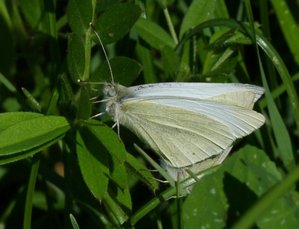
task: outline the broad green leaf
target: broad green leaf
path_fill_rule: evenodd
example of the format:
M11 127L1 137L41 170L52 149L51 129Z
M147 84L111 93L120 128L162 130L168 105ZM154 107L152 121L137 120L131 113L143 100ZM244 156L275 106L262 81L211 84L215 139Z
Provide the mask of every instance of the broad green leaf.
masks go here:
M75 118L76 113L76 109L75 104L73 91L69 77L68 77L64 74L58 76L58 81L57 86L59 95L59 99L58 104L60 109L65 113L67 117L71 117Z
M183 208L183 212L184 228L211 228L215 229L220 228L224 228L226 225L226 213L229 206L223 190L222 178L223 174L218 173L211 176L207 176L202 178L193 190L191 195L187 197L186 201L184 203Z
M116 186L116 193L112 193L110 190L110 195L113 194L114 198L118 203L124 210L125 211L131 211L132 209L132 202L131 197L130 190L128 186L124 188L125 189ZM127 179L126 180L128 183Z
M80 133L77 133L76 142L77 140L77 146L76 150L78 158L79 166L84 180L88 187L91 192L97 199L102 200L107 192L109 179L109 165L110 161L109 156L102 148L99 144L96 138L89 133L85 131L80 131Z
M283 178L275 165L263 151L255 147L251 146L246 146L235 153L225 165L224 167L229 173L240 181L244 183L253 191L259 196L260 196L280 180Z
M130 3L124 3L120 4L115 4L106 10L98 19L95 25L97 31L98 31L101 38L102 42L106 44L114 42L120 39L127 34L136 21L140 15L141 11L137 5Z
M285 196L275 200L273 200L273 205L272 205L270 210L265 213L257 223L258 227L262 229L274 228L277 229L294 228L298 228L299 226L299 219L298 215L299 209L299 198L298 193L293 192L289 192Z
M135 25L135 28L141 38L143 39L152 47L160 50L161 49L165 46L169 46L170 48L174 48L175 44L170 35L161 27L153 22L150 21L145 19L139 18Z
M74 33L74 34L69 35L68 44L68 50L67 57L68 69L73 80L75 82L79 79L83 79L83 77L85 66L85 57L84 42L82 38L83 37L81 37Z
M84 85L79 89L78 94L80 95L79 97L77 113L76 117L80 120L85 120L90 118L91 117L91 113L92 105L90 96L90 85Z
M121 162L123 163L126 159L126 151L124 146L121 142L121 141L117 135L112 129L112 128L106 126L97 121L93 120L87 123L89 130L100 140L105 148L109 150L109 152Z
M64 117L56 116L45 116L35 113L16 112L12 113L4 113L0 114L0 123L6 122L1 125L0 140L0 157L1 163L5 163L17 160L23 159L53 144L63 137L69 128L69 124Z
M112 180L120 187L124 189L127 187L127 180L126 173L124 165L126 158L127 153L124 146L118 137L112 129L104 125L97 121L93 120L88 122L89 123L85 125L88 129L88 136L93 136L94 138L92 143L87 145L90 147L94 147L93 152L96 150L101 149L101 151L109 160L109 165L106 166L109 167L109 175ZM85 134L83 138L85 139L87 134Z
M67 121L64 117L56 116L43 116L37 117L34 115L30 119L22 120L13 124L8 126L0 132L0 147L1 145L0 154L3 155L10 155L31 149L33 149L65 133L69 129L69 125ZM4 113L0 115L0 123L3 119L7 119L6 114ZM16 117L12 119L17 119ZM23 116L23 113L20 114Z
M113 5L118 3L122 1L119 0L100 0L102 1L97 1L97 8L99 12L100 12L104 11Z
M20 0L19 2L21 11L29 24L30 24L31 28L36 28L40 22L42 15L42 2L39 0Z
M18 123L28 120L39 117L42 117L43 115L39 113L25 112L9 112L7 113L1 113L0 116L0 132Z
M109 193L109 196L114 199L123 207L130 210L132 207L130 193L128 187L127 175L124 163L126 156L126 152L122 144L115 144L119 140L115 134L110 128L103 125L99 125L99 122L94 121L90 121L88 125L80 130L81 139L78 143L77 148L78 158L82 174L86 183L95 197L101 200ZM112 182L108 182L110 178ZM101 179L101 183L97 182Z
M137 78L142 70L142 66L136 61L132 59L125 57L118 56L111 59L110 62L114 79L114 81L121 84L126 86L130 86ZM111 82L111 75L107 62L105 62L99 66L92 78L91 81L96 82Z
M183 208L183 216L185 228L198 228L203 227L218 228L229 227L229 222L233 222L235 219L231 219L226 217L234 217L243 213L247 209L282 178L280 173L273 162L272 163L263 151L251 146L246 146L227 159L218 170L214 173L204 176L194 187L191 194L187 198ZM289 212L296 205L290 205ZM282 200L283 207L288 202ZM273 207L267 210L271 214ZM226 215L228 211L231 215ZM285 220L288 220L287 215Z
M67 15L69 24L71 28L76 34L81 35L85 34L85 33L89 27L89 23L92 22L92 13L93 15L92 8L92 2L88 0L89 1L83 0L71 0L68 2Z
M237 156L233 156L225 165L227 171L244 184L250 188L260 199L251 201L251 206L246 208L246 215L243 211L244 217L240 217L238 222L233 228L245 228L256 223L261 228L289 228L297 228L299 223L298 219L299 203L298 194L294 192L295 188L292 188L298 179L298 168L283 178L280 172L276 167L263 152L251 146L247 146L239 151ZM249 197L243 192L240 198L240 203L245 202ZM232 192L237 187L233 186L226 193L230 193L231 199L236 199Z

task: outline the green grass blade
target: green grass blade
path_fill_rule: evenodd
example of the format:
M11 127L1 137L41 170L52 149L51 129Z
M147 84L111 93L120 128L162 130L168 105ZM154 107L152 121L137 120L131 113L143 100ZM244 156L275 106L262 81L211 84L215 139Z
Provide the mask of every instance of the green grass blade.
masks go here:
M285 39L286 39L287 44L297 64L299 64L299 43L298 41L299 27L298 23L289 8L287 1L283 0L271 0L272 5L275 11L275 15L277 16L279 24ZM297 3L292 3L295 4Z
M28 184L27 189L25 205L24 212L24 217L23 228L26 229L30 229L31 227L32 209L32 201L34 194L35 186L39 168L40 160L36 160L32 165L30 175Z

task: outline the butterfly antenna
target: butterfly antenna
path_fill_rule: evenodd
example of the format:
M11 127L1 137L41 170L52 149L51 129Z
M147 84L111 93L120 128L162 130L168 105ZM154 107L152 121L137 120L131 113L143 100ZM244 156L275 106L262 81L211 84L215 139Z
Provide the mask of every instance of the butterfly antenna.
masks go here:
M107 60L109 71L110 71L111 79L112 84L114 84L114 77L111 65L107 54L104 46L100 37L92 23L90 23L90 25L93 30L93 31L98 39L104 54L106 60Z

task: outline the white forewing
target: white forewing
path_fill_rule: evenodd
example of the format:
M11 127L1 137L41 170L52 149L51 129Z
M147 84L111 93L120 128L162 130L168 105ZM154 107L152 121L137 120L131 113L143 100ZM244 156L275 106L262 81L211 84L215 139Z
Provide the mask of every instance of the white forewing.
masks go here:
M263 88L254 85L235 83L159 83L155 84L148 84L130 87L128 88L135 98L165 97L169 97L188 98L204 100L213 100L229 104L252 108L253 104L261 97L264 92Z

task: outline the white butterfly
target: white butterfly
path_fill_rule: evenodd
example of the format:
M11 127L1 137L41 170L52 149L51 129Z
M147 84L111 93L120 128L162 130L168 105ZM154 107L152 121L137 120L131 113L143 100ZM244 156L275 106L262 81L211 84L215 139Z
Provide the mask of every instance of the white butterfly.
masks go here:
M106 84L103 91L106 97L106 111L114 120L118 128L120 124L128 128L147 144L159 155L166 165L166 169L174 179L177 179L177 171L182 173L185 178L185 170L189 168L194 172L198 172L221 163L225 158L231 149L235 140L250 134L255 130L262 126L265 120L264 116L256 111L252 110L254 104L262 95L264 91L261 87L246 84L224 83L166 83L148 84L130 87L126 87L121 85L112 83L113 84Z

